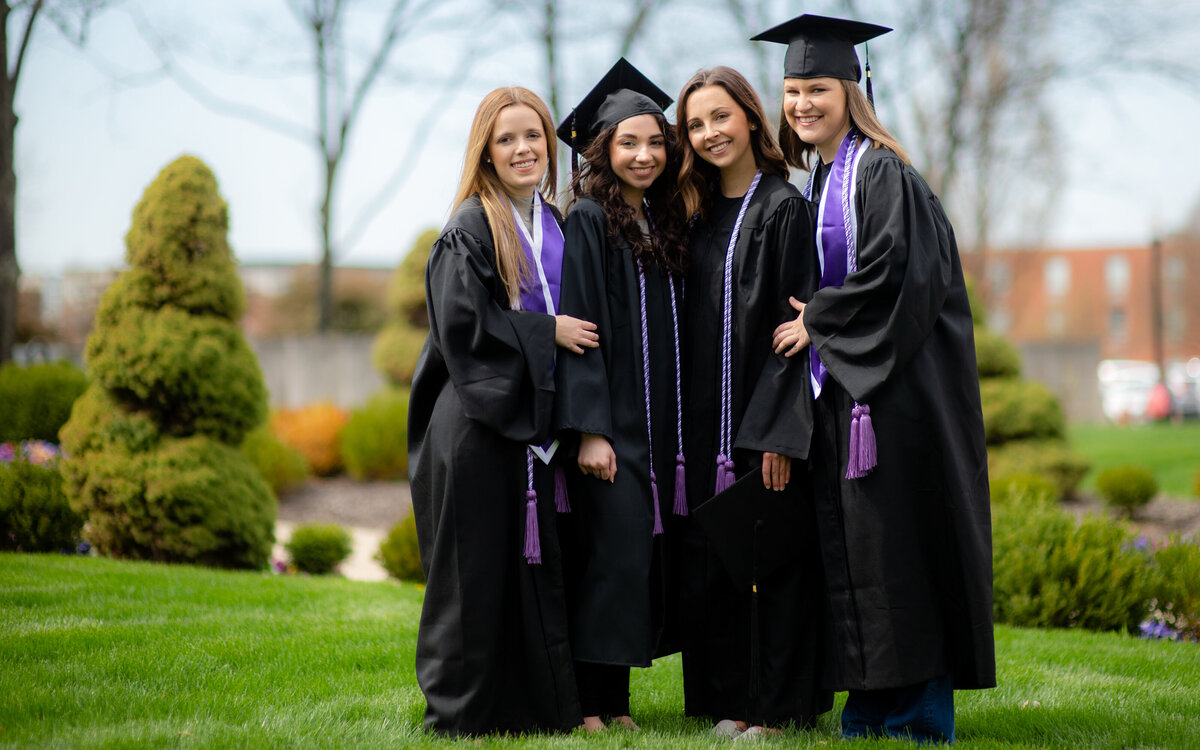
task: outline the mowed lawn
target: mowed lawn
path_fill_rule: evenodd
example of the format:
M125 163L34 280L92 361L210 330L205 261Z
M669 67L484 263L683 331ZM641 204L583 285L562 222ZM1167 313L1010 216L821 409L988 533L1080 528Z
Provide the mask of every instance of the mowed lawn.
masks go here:
M1071 447L1092 461L1091 469L1080 484L1084 491L1094 491L1096 478L1101 470L1134 464L1149 470L1159 482L1160 491L1175 499L1195 499L1195 485L1200 469L1200 419L1187 422L1121 426L1103 424L1099 425L1072 425L1068 431Z
M634 671L633 712L645 731L635 734L614 730L597 735L533 736L449 742L425 736L421 728L423 702L413 674L414 644L422 593L413 585L223 571L89 558L0 553L0 746L48 748L365 748L434 747L446 745L528 748L715 748L729 745L708 735L706 723L682 717L682 681L678 656L659 660L652 669ZM1000 688L957 694L959 746L972 748L1200 748L1200 644L1145 641L1127 635L996 628ZM824 716L815 732L789 732L762 745L795 748L841 746L835 712ZM911 747L902 742L856 743L855 747Z

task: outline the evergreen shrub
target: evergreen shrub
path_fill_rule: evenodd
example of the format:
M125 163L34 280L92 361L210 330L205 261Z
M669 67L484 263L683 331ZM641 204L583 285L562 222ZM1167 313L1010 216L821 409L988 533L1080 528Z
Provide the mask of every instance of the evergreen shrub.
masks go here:
M419 357L428 336L428 330L399 325L388 325L380 331L373 342L371 355L373 368L383 374L389 383L395 385L406 385L411 383Z
M241 447L241 453L247 457L270 487L277 498L282 497L289 492L302 486L309 473L307 461L302 453L281 441L271 430L269 426L264 424L248 433Z
M314 575L325 575L333 572L337 565L349 557L352 550L350 534L338 524L310 523L297 526L284 546L296 568L302 572Z
M1019 376L1021 368L1021 359L1016 349L1004 338L987 328L975 327L974 335L977 369L980 378L1015 378Z
M1182 636L1191 640L1200 640L1200 538L1181 539L1179 535L1172 535L1166 544L1154 550L1153 560L1159 572L1153 602L1154 616Z
M66 459L60 465L71 506L86 517L85 535L99 553L113 556L229 567L265 568L273 542L275 500L269 487L239 448L248 432L263 421L268 407L260 370L238 324L246 303L227 238L228 214L212 171L198 159L184 155L164 168L147 188L135 210L126 241L126 259L130 267L104 292L86 349L91 385L74 403L70 419L60 430Z
M1158 485L1152 473L1143 467L1135 466L1120 466L1101 471L1096 479L1096 487L1106 504L1114 508L1122 510L1131 517L1136 509L1146 506L1158 492Z
M1020 440L1036 440L1061 439L1065 436L1066 422L1060 404L1050 391L1041 383L1003 378L991 378L981 381L980 385L986 442L989 446Z
M1045 476L1037 474L1013 474L998 477L990 480L990 495L992 503L1029 501L1036 502L1057 502L1060 498L1057 484Z
M1007 477L1034 474L1046 477L1057 487L1057 494L1059 498L1072 496L1090 466L1087 459L1072 451L1063 440L1024 440L988 447L989 478L992 483L1001 482Z
M406 386L411 383L417 361L422 350L429 326L424 283L425 270L432 247L439 235L439 230L431 229L420 234L398 267L389 284L386 301L387 323L376 338L372 352L372 364L392 386Z
M390 576L403 581L425 582L425 578L421 562L417 539L415 516L411 513L392 528L380 546L377 558Z
M87 375L67 361L23 367L10 363L0 367L0 442L31 440L42 440L57 443L59 430L69 417L73 402L88 387Z
M994 614L996 621L1020 627L1054 627L1135 632L1148 612L1148 601L1156 583L1156 576L1132 544L1132 535L1125 526L1094 514L1079 521L1050 503L1004 503L993 507Z
M340 433L340 449L347 472L357 480L399 479L407 477L407 417L409 393L407 389L385 389L372 397L364 407L353 411L348 422Z
M0 551L43 552L73 551L80 540L83 518L70 507L59 471L53 466L42 466L21 459L0 464Z
M299 451L305 458L311 471L318 476L328 476L336 474L344 467L339 445L339 435L349 419L349 413L330 402L318 402L298 409L280 409L272 414L270 422L272 431L281 441Z

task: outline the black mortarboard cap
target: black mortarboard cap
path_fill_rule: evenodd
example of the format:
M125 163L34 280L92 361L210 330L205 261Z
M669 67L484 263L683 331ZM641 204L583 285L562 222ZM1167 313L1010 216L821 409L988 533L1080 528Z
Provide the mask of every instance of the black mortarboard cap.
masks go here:
M644 114L663 114L663 110L674 100L622 57L574 108L557 129L557 136L572 149L573 153L583 151L600 132L633 116Z
M726 489L695 508L692 513L696 523L702 528L737 587L744 591L751 591L761 579L793 558L801 551L797 540L803 538L800 505L804 501L792 482L782 492L764 488L761 471L755 470L735 482Z
M844 19L805 14L775 26L753 37L752 41L765 41L787 44L784 78L807 78L830 77L860 82L862 73L854 46L891 31L888 27Z

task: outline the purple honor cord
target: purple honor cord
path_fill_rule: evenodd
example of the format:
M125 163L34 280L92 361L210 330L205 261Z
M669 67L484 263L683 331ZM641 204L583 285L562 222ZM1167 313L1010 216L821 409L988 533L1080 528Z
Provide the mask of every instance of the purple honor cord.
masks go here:
M851 196L859 158L869 144L868 138L859 144L859 133L852 127L840 145L821 195L817 239L822 262L821 288L843 285L846 275L857 270L856 236L857 230ZM864 478L877 464L877 448L869 406L855 401L851 412L846 479ZM814 344L809 346L814 398L819 397L828 373ZM811 196L814 170L805 191L806 198ZM827 211L831 200L837 204L838 211Z
M719 430L719 452L716 458L716 477L714 494L718 494L733 484L735 476L732 458L732 375L731 370L733 293L732 286L732 274L735 249L745 214L762 176L762 172L758 170L742 202L730 238L726 252L724 264L723 295L723 318L721 376L721 408Z

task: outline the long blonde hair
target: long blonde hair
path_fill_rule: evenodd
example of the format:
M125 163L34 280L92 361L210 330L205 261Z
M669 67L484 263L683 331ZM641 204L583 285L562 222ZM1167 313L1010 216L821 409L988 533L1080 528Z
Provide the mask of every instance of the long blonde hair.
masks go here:
M875 114L874 109L857 83L846 79L839 79L845 93L851 125L870 139L872 143L872 148L885 148L893 152L906 164L911 163L905 151L898 141L880 122ZM814 166L813 155L817 153L817 145L804 143L793 130L785 109L781 106L779 125L779 142L784 155L790 165L808 171Z
M486 95L478 107L470 130L461 179L453 203L453 211L474 194L479 194L494 239L497 268L511 303L519 298L521 281L529 272L528 264L518 238L518 233L510 201L493 164L486 160L490 138L501 111L510 106L524 105L533 109L540 119L547 145L547 169L539 188L544 199L557 193L556 141L553 121L548 108L541 98L526 88L514 86L497 88Z

